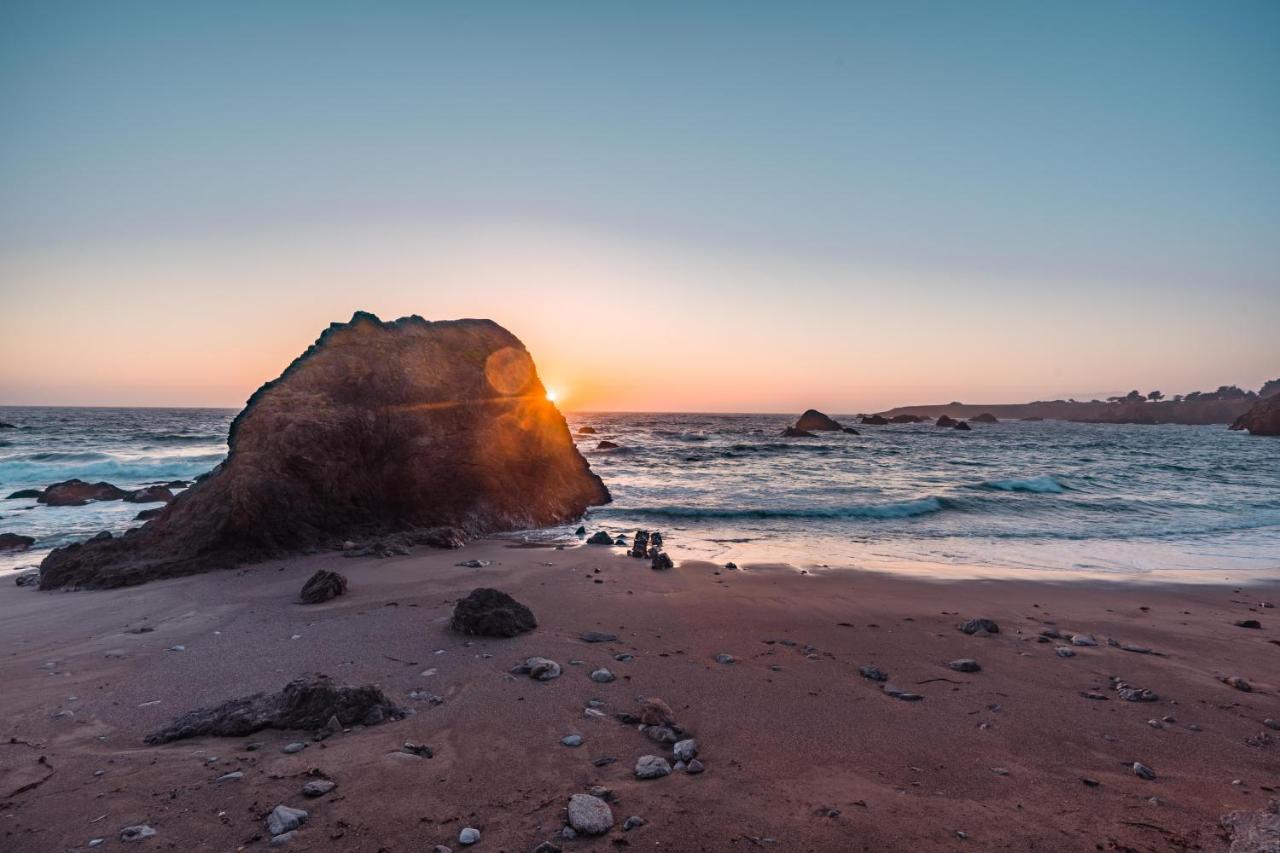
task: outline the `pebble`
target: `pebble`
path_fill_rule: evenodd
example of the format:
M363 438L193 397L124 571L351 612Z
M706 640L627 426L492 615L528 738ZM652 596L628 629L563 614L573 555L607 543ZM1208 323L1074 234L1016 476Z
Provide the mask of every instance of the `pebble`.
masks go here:
M965 621L957 627L962 632L969 635L990 634L998 634L1000 631L998 624L989 618L976 618Z
M639 779L652 779L659 778L669 775L672 771L671 766L667 760L659 756L647 755L641 757L637 762L634 769L634 775Z
M303 742L294 742L283 747L282 752L286 754L294 754L304 750L307 746L307 744Z
M674 743L673 750L674 757L678 760L686 763L691 761L697 756L698 750L695 739L685 739Z
M730 570L734 570L738 569L737 563L731 561L724 564L724 568Z
M91 848L95 848L101 846L105 843L105 838L95 838L88 841L87 846Z
M533 853L562 853L562 849L548 841L544 841L534 848ZM565 827L565 829L572 829L569 827Z
M574 734L563 737L560 742L563 746L574 748L581 746L583 742L583 738L579 735Z
M292 830L272 837L268 846L277 847L287 845L295 839L297 835L297 830Z
M566 837L573 838L579 832L588 835L598 835L608 832L614 825L613 813L607 802L599 797L587 794L572 794L567 808L569 825L574 834Z
M878 681L882 682L888 680L888 674L874 666L867 665L859 668L860 673L863 677L874 681Z
M1249 629L1261 629L1260 621L1253 619L1238 620L1233 624L1238 627Z
M460 832L458 838L458 843L464 846L469 846L478 842L481 838L481 834L479 830L472 827L465 827Z
M883 692L892 697L904 701L919 701L924 698L921 695L904 690L886 682L882 688Z
M736 663L736 658L728 653L720 653L715 656L715 662L726 665Z
M313 798L321 796L331 791L336 787L336 783L330 780L324 779L318 779L306 783L303 787L302 792L305 796Z
M529 657L521 664L515 667L512 672L518 674L526 674L535 680L548 681L561 676L561 667L557 662L543 657Z
M268 833L274 837L298 828L308 819L308 812L304 810L291 808L282 804L275 807L266 819Z
M1055 649L1055 653L1060 657L1067 658L1074 657L1076 654L1072 648L1068 646L1057 646Z
M952 661L948 664L949 668L955 671L969 673L977 672L981 670L980 664L975 659L958 659Z
M491 565L491 561L487 560L473 559L469 559L455 564L460 567L475 568L483 568Z
M120 838L122 842L138 842L156 835L156 831L148 825L142 824L123 828L120 833Z
M702 773L704 771L705 767L701 761L696 758L688 763L685 769L686 773L694 775Z
M598 683L609 683L614 681L616 677L613 673L606 668L601 668L592 672L590 675L591 680Z
M1098 642L1091 634L1077 634L1072 636L1071 643L1076 646L1097 646Z
M452 848L442 844L436 844L432 849L432 853L453 853Z
M240 771L232 771L234 772L229 772L219 777L215 782L220 783L242 780L244 776L244 773Z
M647 823L643 817L633 815L628 817L624 822L622 827L623 831L627 831L644 826Z
M1222 679L1223 683L1243 692L1252 692L1252 686L1247 680L1239 676L1229 676Z
M1276 730L1280 730L1280 721L1270 718L1268 718L1263 721L1263 724L1267 727Z
M586 631L579 636L581 640L588 643L596 643L613 642L619 639L616 634L596 631Z
M1156 774L1151 768L1140 762L1134 762L1132 768L1135 775L1145 780L1152 780L1156 778Z

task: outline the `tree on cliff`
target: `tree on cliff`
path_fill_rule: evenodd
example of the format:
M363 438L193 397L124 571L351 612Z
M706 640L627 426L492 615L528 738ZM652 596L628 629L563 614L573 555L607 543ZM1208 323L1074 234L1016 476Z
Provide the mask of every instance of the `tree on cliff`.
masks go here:
M1153 402L1157 402L1164 398L1165 395L1161 392L1157 390L1153 390L1147 394L1147 399Z

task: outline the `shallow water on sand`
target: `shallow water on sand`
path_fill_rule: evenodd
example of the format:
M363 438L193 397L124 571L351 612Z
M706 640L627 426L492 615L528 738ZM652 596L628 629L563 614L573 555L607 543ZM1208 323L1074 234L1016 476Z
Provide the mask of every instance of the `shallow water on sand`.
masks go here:
M676 558L790 563L799 566L854 566L955 576L1014 574L1235 581L1280 577L1280 442L1229 431L1224 427L1094 425L1047 422L975 423L970 433L922 425L858 426L860 436L829 432L812 439L782 439L779 432L792 418L782 415L572 414L568 418L580 448L614 494L614 504L592 510L585 526L621 534L639 528L661 529ZM0 495L68 479L107 480L123 488L196 476L223 459L232 410L0 408L0 419L19 428L0 430ZM108 530L118 533L131 526L141 505L107 501L78 508L43 507L31 499L0 500L0 531L36 536L32 551L0 555L0 570L36 564L49 549ZM524 539L574 542L575 524L520 534ZM595 450L601 439L622 445L615 450ZM576 435L580 426L595 427L596 435Z

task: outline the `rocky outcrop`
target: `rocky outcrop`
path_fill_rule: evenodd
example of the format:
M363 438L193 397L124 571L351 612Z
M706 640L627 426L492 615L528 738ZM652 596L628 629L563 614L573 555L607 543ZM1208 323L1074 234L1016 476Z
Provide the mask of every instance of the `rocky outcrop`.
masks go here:
M467 635L508 638L534 630L537 626L536 620L530 609L505 593L491 588L477 588L456 604L450 627L455 631Z
M974 416L969 419L972 422L994 424L999 422L995 415L988 412L984 412Z
M958 421L945 414L939 417L935 423L936 426L941 427L954 428L958 422Z
M311 604L322 603L344 594L347 590L347 580L345 576L337 572L322 570L317 570L304 585L300 593L300 600L305 604Z
M782 437L795 438L814 438L818 437L814 433L794 427L786 427L782 433Z
M36 540L32 537L8 532L6 533L0 533L0 551L15 551L28 549Z
M169 743L177 740L203 736L242 737L267 728L287 730L321 730L335 718L341 726L370 725L403 717L405 713L393 704L377 687L370 685L357 687L336 685L327 675L309 674L288 683L280 692L255 694L184 714L168 726L146 737L146 743L154 745Z
M8 495L7 499L24 499L33 498L38 499L43 493L43 491L39 489L22 489L14 492Z
M971 426L967 422L963 421L957 421L954 425L954 429L965 431L971 430Z
M808 432L823 431L838 431L843 428L837 421L814 409L809 409L802 414L795 424L795 429Z
M880 426L887 425L891 422L889 420L880 415L864 415L860 420L860 424Z
M577 450L563 417L548 399L528 353L516 337L488 319L429 322L417 316L384 323L371 314L357 313L349 323L334 324L277 378L259 389L230 426L228 457L216 470L176 497L161 514L131 534L111 542L71 546L52 552L42 564L41 587L116 587L212 569L427 528L453 527L470 536L563 523L610 499L608 491Z
M920 423L927 419L920 416L912 414L898 414L889 419L889 423L894 424L903 424Z
M1251 435L1266 436L1280 436L1280 395L1273 395L1262 400L1245 413L1236 419L1230 426L1230 430L1247 430Z
M167 503L173 500L174 496L170 489L161 485L154 485L126 493L123 497L123 501L137 503Z
M593 435L597 434L597 430L593 427L589 426L582 426L578 428L577 433L580 435Z
M123 499L127 493L123 490L109 483L101 482L91 484L77 479L73 479L54 484L45 489L37 498L37 502L51 506L83 506L92 501L109 501Z

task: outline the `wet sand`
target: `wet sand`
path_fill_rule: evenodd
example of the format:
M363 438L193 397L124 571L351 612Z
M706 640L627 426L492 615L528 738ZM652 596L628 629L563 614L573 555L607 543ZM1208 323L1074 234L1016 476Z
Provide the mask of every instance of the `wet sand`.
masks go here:
M408 557L345 559L339 554L304 557L116 591L51 593L0 585L0 851L87 850L90 839L105 838L102 848L227 851L268 848L264 816L279 803L311 812L290 848L311 851L429 851L471 825L483 833L476 850L524 852L549 839L568 850L629 846L673 851L1138 850L1228 849L1218 821L1225 812L1262 809L1280 786L1280 734L1262 723L1280 716L1280 608L1280 586L1188 586L1012 581L941 582L861 572L809 573L765 565L734 572L701 562L658 573L615 548L533 549L486 541L452 553L419 549ZM310 733L266 730L248 738L202 738L149 748L142 738L184 711L257 691L273 691L308 670L352 684L373 682L414 713L404 720L340 734L288 756L280 748ZM706 771L640 782L631 773L638 756L670 753L612 717L648 695L664 698L699 744ZM447 630L453 602L479 585L502 589L533 608L540 627L515 639L468 639ZM560 840L568 797L597 785L613 789L615 829L599 839ZM348 595L314 607L296 604L297 591L316 568L337 569L351 580ZM1094 634L1101 644L1064 659L1037 635L1049 627ZM564 675L545 684L508 673L515 663L534 654L557 660ZM858 672L871 663L923 700L897 701ZM1159 694L1155 702L1123 702L1108 680L1113 676ZM955 627L970 616L995 619L999 635L967 636ZM329 795L306 800L300 788L319 774L338 783ZM145 822L158 834L138 844L122 844L120 829ZM587 629L616 633L617 642L588 645L577 637ZM397 755L405 741L431 746L433 759ZM982 671L960 674L946 665L955 658L976 658ZM1145 655L1107 645L1107 638L1153 649ZM1248 678L1254 692L1240 692L1218 678ZM599 685L588 674L603 665L618 677ZM603 720L583 714L591 699L603 700ZM441 705L408 698L415 689L442 697ZM634 814L647 824L624 834L620 824ZM1133 774L1135 760L1155 770L1154 781ZM455 565L471 558L494 561L482 569ZM569 749L559 739L577 733L585 743ZM1250 617L1263 623L1259 631L1233 625Z

